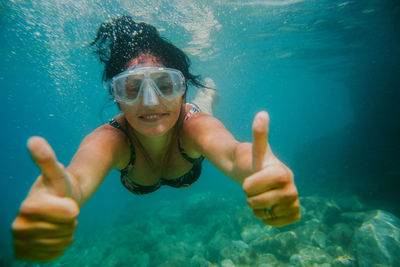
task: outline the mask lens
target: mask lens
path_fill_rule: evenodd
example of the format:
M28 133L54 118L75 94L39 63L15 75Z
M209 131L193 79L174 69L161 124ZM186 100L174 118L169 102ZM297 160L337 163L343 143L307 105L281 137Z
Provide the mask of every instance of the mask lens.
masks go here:
M112 80L111 85L113 89L113 94L116 100L128 102L136 102L144 87L152 86L154 90L166 98L171 99L182 93L186 89L183 75L178 71L163 68L153 67L144 67L144 68L129 70L122 74Z
M175 91L174 89L173 74L164 72L156 72L150 74L150 77L154 82L155 83L162 94L167 97L170 96L174 96L176 92Z
M144 78L144 75L142 74L135 74L137 75L132 75L128 76L125 80L125 88L126 98L130 100L133 100L137 98L138 96L140 87Z

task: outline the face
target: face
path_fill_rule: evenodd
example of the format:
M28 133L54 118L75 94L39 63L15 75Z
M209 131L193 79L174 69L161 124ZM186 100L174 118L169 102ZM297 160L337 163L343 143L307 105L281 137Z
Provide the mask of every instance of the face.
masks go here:
M178 120L182 104L183 104L183 97L181 96L171 99L166 99L157 94L155 94L158 100L153 103L148 103L144 104L143 97L143 91L139 96L138 102L130 103L119 102L119 107L134 130L136 130L139 134L150 137L161 136L171 131ZM132 67L141 64L135 68L137 68L154 66L159 67L163 66L158 59L151 55L142 55L130 61L126 66L126 68ZM136 81L128 81L133 83ZM128 89L127 93L130 93Z

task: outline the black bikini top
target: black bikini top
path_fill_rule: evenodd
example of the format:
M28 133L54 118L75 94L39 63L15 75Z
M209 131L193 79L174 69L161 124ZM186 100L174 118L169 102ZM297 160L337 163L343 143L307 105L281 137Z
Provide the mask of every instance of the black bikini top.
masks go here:
M186 160L190 162L193 166L188 172L181 176L177 178L173 179L169 179L161 178L156 184L148 186L138 184L133 181L129 178L129 171L134 165L136 158L135 147L131 141L131 153L130 160L128 164L125 168L121 170L121 181L124 186L130 191L135 194L145 194L150 193L155 191L163 185L166 185L174 187L179 188L187 187L194 183L200 177L201 173L202 163L205 157L193 158L189 157L183 150L181 146L180 139L178 139L178 147L181 154ZM110 125L122 131L127 134L118 122L114 119L109 121ZM199 109L194 107L188 113L185 118L185 120L189 119L192 115L200 111Z

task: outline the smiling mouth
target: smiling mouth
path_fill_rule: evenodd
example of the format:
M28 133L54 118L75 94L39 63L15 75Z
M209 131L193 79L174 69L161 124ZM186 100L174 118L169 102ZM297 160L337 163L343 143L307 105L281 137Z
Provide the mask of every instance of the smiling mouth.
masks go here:
M163 117L169 114L167 113L159 113L155 114L148 114L139 116L139 118L145 121L151 122L156 121L157 121Z

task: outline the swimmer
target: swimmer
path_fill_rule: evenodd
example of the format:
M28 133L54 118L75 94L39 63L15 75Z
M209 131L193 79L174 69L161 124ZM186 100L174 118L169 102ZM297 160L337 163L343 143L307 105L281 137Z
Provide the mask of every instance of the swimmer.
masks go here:
M190 61L184 52L160 36L155 27L145 23L136 23L130 16L122 16L101 25L92 44L105 67L103 77L121 113L107 123L97 128L83 140L69 165L65 167L58 161L53 150L46 140L40 137L31 137L28 141L28 148L33 160L42 171L21 206L18 214L12 225L13 238L16 257L24 260L47 261L60 257L66 248L72 244L80 210L95 192L112 169L120 170L122 184L133 194L148 194L164 186L181 188L190 186L200 177L203 159L207 159L223 173L241 185L247 197L247 202L256 217L262 219L265 224L272 226L281 226L293 223L300 219L300 206L292 171L274 156L268 143L269 117L265 110L256 114L252 127L253 143L238 142L219 120L211 115L217 99L217 92L212 80L206 79L204 83L189 71ZM193 103L186 103L186 91L189 84L201 88Z

